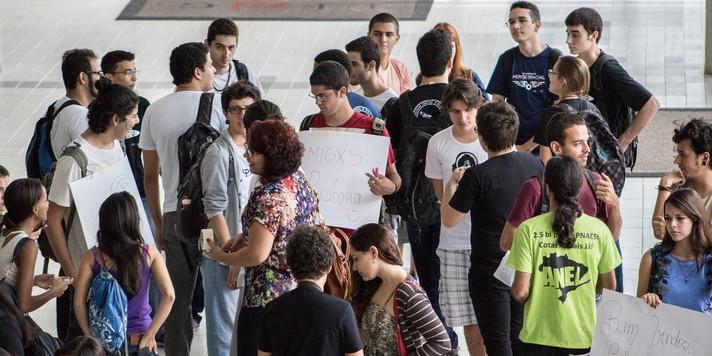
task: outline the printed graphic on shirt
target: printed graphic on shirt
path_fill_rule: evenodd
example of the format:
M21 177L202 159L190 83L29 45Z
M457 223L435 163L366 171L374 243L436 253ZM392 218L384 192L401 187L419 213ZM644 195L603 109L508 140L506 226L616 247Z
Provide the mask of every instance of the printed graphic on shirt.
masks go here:
M436 99L428 99L418 103L413 110L415 117L429 120L436 118L440 114L441 110L441 104L440 100Z
M366 115L372 118L374 118L375 117L373 113L367 107L363 106L358 106L351 108L356 112L358 112Z
M469 152L462 152L457 155L455 162L452 165L453 172L456 168L468 166L469 167L473 167L479 164L477 157L473 153Z
M545 86L545 76L537 73L526 72L522 73L513 74L512 79L513 84L518 86L529 91L533 91L537 92L540 87Z
M588 274L588 267L574 260L569 258L567 254L560 256L555 252L543 257L542 262L537 269L541 272L544 272L545 278L545 282L544 286L554 288L559 290L561 294L559 298L563 305L566 300L569 292L573 292L579 287L591 282L590 276Z

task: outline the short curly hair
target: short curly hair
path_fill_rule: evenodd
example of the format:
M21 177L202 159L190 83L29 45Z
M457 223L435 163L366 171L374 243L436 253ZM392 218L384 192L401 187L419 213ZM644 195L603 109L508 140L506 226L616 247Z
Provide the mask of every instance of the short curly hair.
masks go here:
M292 273L297 280L310 279L317 279L328 273L335 257L334 247L331 239L321 227L310 225L301 225L296 227L290 236L286 249L286 253L287 263L290 268Z
M269 181L282 179L296 172L300 166L304 150L304 146L299 140L297 134L292 126L286 122L272 119L253 123L248 131L247 143L252 151L264 155L265 161L263 178Z
M690 144L694 152L698 155L708 152L712 156L712 123L703 120L698 118L694 118L679 128L674 130L674 134L672 139L675 144L678 144L683 141L688 139L690 140ZM712 170L712 164L707 166Z
M245 80L241 80L234 83L228 87L222 92L221 97L221 103L224 114L228 112L230 101L234 99L239 100L247 97L251 97L255 101L261 100L261 96L258 88L252 83Z

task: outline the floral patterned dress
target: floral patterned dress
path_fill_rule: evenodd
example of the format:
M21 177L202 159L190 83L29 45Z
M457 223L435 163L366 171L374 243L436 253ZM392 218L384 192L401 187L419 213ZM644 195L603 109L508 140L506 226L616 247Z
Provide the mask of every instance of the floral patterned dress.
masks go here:
M274 235L274 240L272 248L266 260L259 265L245 268L245 274L246 286L243 307L262 307L272 300L296 287L296 282L288 268L286 257L286 247L289 236L296 226L304 224L310 225L319 224L321 219L318 208L318 198L315 190L307 181L303 173L298 171L289 176L280 180L265 182L254 190L243 213L242 222L246 229L245 237L249 243L250 237L246 230L252 222L258 222Z

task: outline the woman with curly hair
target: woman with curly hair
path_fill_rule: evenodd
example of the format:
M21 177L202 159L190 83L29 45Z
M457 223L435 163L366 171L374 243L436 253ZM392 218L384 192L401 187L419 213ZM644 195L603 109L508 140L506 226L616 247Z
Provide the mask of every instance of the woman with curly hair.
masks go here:
M240 356L257 355L257 326L261 321L265 305L272 300L294 288L295 280L287 265L285 249L291 232L299 225L312 225L321 223L316 192L299 170L304 148L292 126L278 119L252 123L247 134L247 151L245 155L252 173L259 176L261 185L255 188L242 215L244 234L228 241L222 247L213 245L207 255L220 262L245 268L245 289L242 307L239 313L237 327L237 351Z
M579 192L584 178L583 171L578 162L565 156L556 156L549 161L544 172L544 190L550 207L548 212L525 221L518 227L507 264L516 271L512 289L512 296L516 301L524 304L524 324L519 336L522 345L512 344L521 354L532 355L587 354L591 346L596 320L596 292L602 288L615 289L616 282L614 269L622 262L608 227L600 220L582 213L582 209L578 201Z
M709 251L712 247L712 230L709 219L699 196L692 189L681 189L672 193L664 203L664 215L666 230L662 241L643 254L640 265L637 295L652 307L657 307L661 302L712 315L712 302L710 298L712 290L712 255Z

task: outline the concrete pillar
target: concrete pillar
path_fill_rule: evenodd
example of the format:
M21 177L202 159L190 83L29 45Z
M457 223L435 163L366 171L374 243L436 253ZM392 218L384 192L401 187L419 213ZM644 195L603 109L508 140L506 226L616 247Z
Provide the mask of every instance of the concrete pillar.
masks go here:
M705 3L705 68L704 72L708 75L712 75L712 0L706 0Z

